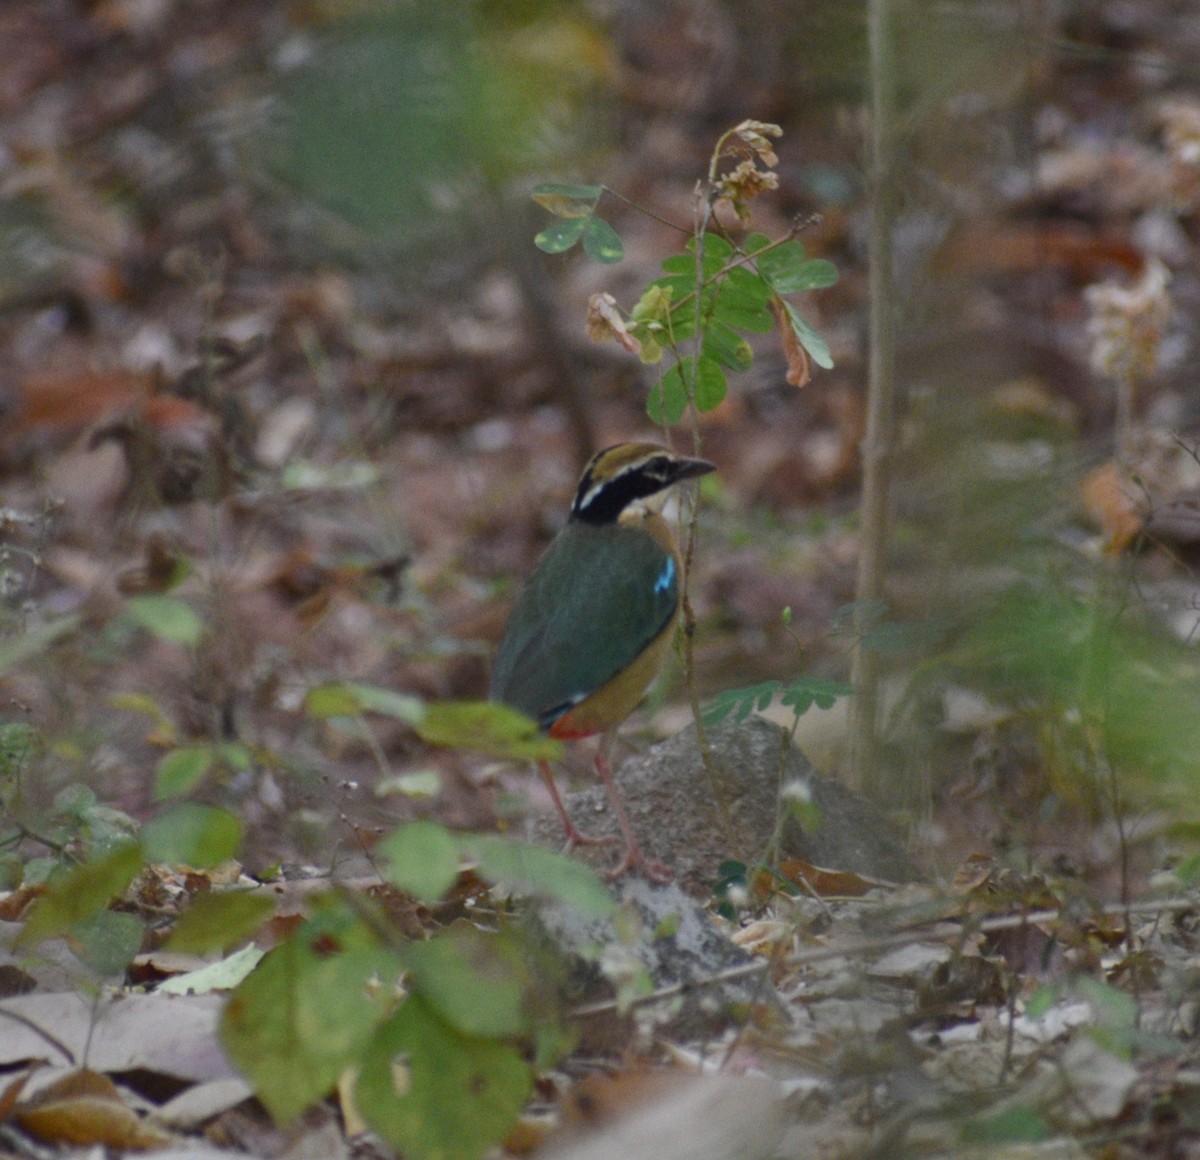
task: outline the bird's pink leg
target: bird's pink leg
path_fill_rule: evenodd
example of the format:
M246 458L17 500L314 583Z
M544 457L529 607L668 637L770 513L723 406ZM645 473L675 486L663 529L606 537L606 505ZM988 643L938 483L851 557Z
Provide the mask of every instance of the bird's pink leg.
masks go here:
M651 882L662 884L670 881L672 877L670 870L662 864L646 857L640 848L625 809L624 803L608 763L608 752L615 736L615 732L608 732L602 740L595 761L596 769L608 792L625 844L625 851L619 863L604 875L610 880L616 879L629 870L638 870Z
M579 831L570 818L555 783L548 760L540 760L538 764L539 772L549 791L562 823L567 839L564 853L570 851L575 845L597 845L610 844L616 840L612 835L596 836L586 835Z

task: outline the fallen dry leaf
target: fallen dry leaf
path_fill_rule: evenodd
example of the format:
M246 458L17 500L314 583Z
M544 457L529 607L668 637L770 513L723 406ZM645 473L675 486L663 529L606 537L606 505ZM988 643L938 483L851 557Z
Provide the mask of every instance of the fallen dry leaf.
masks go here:
M115 1148L146 1150L164 1147L172 1139L166 1132L143 1122L125 1102L115 1084L105 1076L87 1068L68 1073L15 1110L14 1119L23 1129L50 1143L90 1146L100 1144Z
M1111 554L1121 553L1142 531L1142 516L1133 483L1115 461L1110 461L1090 471L1082 483L1082 496L1086 512L1105 534L1105 550Z

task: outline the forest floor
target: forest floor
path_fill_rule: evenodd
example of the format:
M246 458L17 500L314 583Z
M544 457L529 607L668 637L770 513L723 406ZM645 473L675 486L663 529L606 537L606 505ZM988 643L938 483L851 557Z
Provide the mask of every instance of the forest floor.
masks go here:
M589 451L654 432L644 408L653 368L584 334L588 297L606 289L628 308L691 229L694 189L718 135L749 116L782 124L780 188L755 204L755 228L776 237L791 229L841 276L803 306L832 348L834 369L791 387L776 334L755 338L755 363L696 429L718 475L703 491L691 588L699 699L769 680L848 676L867 362L862 31L836 2L786 16L767 3L736 12L706 0L616 6L611 21L548 4L521 37L496 13L478 35L500 75L535 76L539 39L561 52L529 95L504 164L458 120L452 150L373 124L380 168L402 185L337 215L313 193L369 185L366 173L339 186L337 115L302 139L312 90L348 117L376 92L367 82L347 96L313 65L340 35L336 6L259 0L106 0L88 5L17 0L0 10L0 487L1 714L33 747L4 756L3 806L16 827L5 873L14 888L32 857L64 854L32 839L99 806L143 822L159 809L164 763L183 750L209 754L190 791L243 820L245 872L362 876L379 833L417 816L460 830L501 830L548 804L529 769L426 744L397 716L325 717L309 711L311 689L344 681L433 701L480 698L512 595L562 521ZM993 1155L1023 1139L1033 1155L1200 1155L1189 835L1200 756L1194 746L1200 509L1200 408L1193 369L1200 325L1200 23L1188 5L1134 1L1036 17L981 3L903 24L895 321L904 405L895 437L889 607L880 625L890 814L923 879L904 887L833 875L811 899L813 865L778 892L763 887L722 930L767 962L780 1010L699 1047L650 1030L614 1051L573 1059L538 1093L548 1107L612 1126L647 1097L676 1135L705 1120L686 1085L667 1091L630 1061L721 1073L701 1098L746 1133L745 1155ZM547 220L524 199L535 180L600 180L643 208L604 201L628 257L617 267L537 254L531 239ZM370 1155L331 1113L287 1135L243 1109L209 1138L254 1155ZM849 773L848 719L842 702L826 712L769 711L828 778ZM679 659L623 733L623 757L679 733L690 721ZM1114 666L1103 724L1092 717L1098 619ZM431 156L440 201L396 207ZM666 860L686 818L654 817ZM659 1151L660 1123L611 1154ZM123 1030L126 1047L166 1033L155 1021ZM566 760L563 780L587 779L587 745ZM160 1054L111 1071L173 1072ZM586 1100L567 1095L581 1074L604 1071ZM39 1009L44 1028L72 1042L57 1013ZM1113 375L1122 348L1144 361ZM1 1065L28 1058L15 1038ZM173 1071L198 1083L221 1070Z

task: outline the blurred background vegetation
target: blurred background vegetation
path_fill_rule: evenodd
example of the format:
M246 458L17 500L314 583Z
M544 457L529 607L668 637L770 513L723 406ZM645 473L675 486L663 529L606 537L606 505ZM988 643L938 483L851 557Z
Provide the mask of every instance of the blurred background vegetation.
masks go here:
M695 578L699 679L707 694L770 677L845 674L849 642L838 613L852 599L866 360L866 236L875 179L864 168L869 77L863 8L833 0L409 3L360 0L108 0L84 5L10 4L0 16L0 289L6 718L26 746L6 767L10 811L78 820L54 795L78 782L138 818L152 810L156 769L180 749L205 752L189 791L237 805L265 862L345 842L337 813L370 822L432 810L455 824L487 825L522 783L457 753L427 749L397 716L351 724L305 713L306 689L349 678L432 700L479 696L510 593L562 518L578 466L595 446L650 432L643 406L653 377L632 358L583 337L588 295L608 289L627 309L692 227L692 194L717 136L748 116L782 125L780 189L756 204L755 227L777 236L801 220L807 251L837 263L842 280L809 304L837 364L801 391L789 386L775 335L756 341L756 362L700 431L721 478L707 493ZM893 311L902 402L894 442L887 595L868 640L884 662L886 782L938 867L980 847L1072 856L1102 876L1112 846L1082 838L1126 800L1179 826L1192 821L1200 692L1195 654L1196 406L1190 367L1197 319L1197 27L1185 3L962 0L934 5L894 5L896 124ZM622 196L604 202L628 255L612 269L535 251L531 236L546 223L527 192L547 180L602 182ZM1158 260L1171 275L1150 325L1116 337L1144 355L1137 372L1114 373L1084 289L1108 281L1132 287ZM845 721L833 713L805 723L800 738L825 770L847 773ZM660 729L682 724L668 686L654 698ZM409 786L440 787L432 803Z

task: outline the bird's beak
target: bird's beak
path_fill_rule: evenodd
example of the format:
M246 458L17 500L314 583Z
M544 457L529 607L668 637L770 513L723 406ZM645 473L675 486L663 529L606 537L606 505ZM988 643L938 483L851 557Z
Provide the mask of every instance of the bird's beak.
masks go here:
M716 465L709 461L697 458L678 457L673 464L674 482L695 478L708 474L716 470Z

